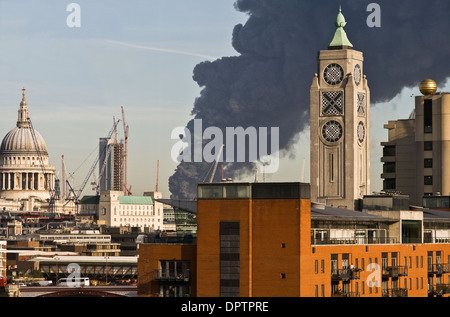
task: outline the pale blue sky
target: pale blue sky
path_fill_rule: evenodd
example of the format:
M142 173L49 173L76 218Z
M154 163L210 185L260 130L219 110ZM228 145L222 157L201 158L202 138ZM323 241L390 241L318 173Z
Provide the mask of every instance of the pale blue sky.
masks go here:
M170 138L173 129L188 122L195 98L199 96L200 89L192 79L194 66L210 57L237 55L230 44L234 25L247 21L247 16L233 8L234 0L186 0L76 1L81 7L81 28L69 28L66 24L67 15L66 8L71 1L53 0L0 0L0 137L4 136L15 124L23 86L27 89L27 98L34 127L45 137L51 162L55 166L61 179L61 155L65 156L67 174L77 170L72 185L78 188L94 160L99 137L105 136L111 128L114 116L121 119L121 106L125 107L127 123L130 127L128 170L128 182L132 187L133 194L140 195L144 191L155 189L157 160L160 160L159 187L165 197L169 196L167 182L177 165L171 160L171 148L176 142ZM405 91L391 102L374 107L372 111L372 190L381 189L380 141L386 141L387 135L382 126L390 119L407 118L414 105L412 94L418 94L418 88ZM307 132L300 136L294 159L284 159L277 174L265 176L268 181L309 181L309 138ZM306 74L306 82L310 82L314 74ZM90 194L89 185L83 194ZM305 171L301 170L305 159Z
M22 87L26 87L30 113L34 126L45 138L49 151L51 162L57 169L61 179L61 155L65 155L66 171L70 173L82 166L77 172L73 181L74 188L81 184L94 160L99 137L105 136L112 126L113 116L121 119L121 106L125 107L127 123L130 127L128 179L134 194L141 194L145 190L154 190L156 179L156 161L160 160L160 189L168 196L167 180L177 165L170 159L170 150L174 143L170 138L172 129L187 124L195 98L199 95L200 89L192 79L194 66L206 59L200 55L215 57L227 56L236 54L231 45L231 36L234 25L245 22L246 15L235 11L232 0L187 0L77 1L81 8L81 28L69 28L65 22L69 14L65 9L71 1L25 1L0 0L0 111L0 135L4 135L15 126ZM123 136L121 124L119 132ZM152 48L169 50L160 51Z

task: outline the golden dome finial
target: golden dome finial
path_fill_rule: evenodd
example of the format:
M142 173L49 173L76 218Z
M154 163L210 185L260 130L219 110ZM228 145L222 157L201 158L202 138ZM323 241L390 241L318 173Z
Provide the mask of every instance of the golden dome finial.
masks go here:
M431 79L424 79L420 84L419 88L422 94L426 96L427 95L431 95L436 93L437 89L437 85L435 81Z

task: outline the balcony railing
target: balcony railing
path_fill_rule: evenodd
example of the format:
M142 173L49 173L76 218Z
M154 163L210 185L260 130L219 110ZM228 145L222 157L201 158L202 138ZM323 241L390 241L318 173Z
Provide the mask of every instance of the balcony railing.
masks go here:
M354 245L377 244L394 244L398 243L398 239L394 238L384 238L386 237L370 238L365 237L361 238L331 238L325 239L311 238L311 245L341 245L345 244Z
M155 270L154 273L154 280L162 282L189 282L190 278L190 271L188 270L185 271L180 273L178 272L168 272L165 270Z
M382 291L382 297L408 297L408 290L405 288L395 288L393 289L387 289Z
M408 274L408 270L406 266L390 266L392 267L387 267L382 269L382 276L385 278L397 278L401 276L407 276Z
M360 278L360 271L357 269L344 268L346 269L341 269L333 270L331 274L331 279L334 281L342 281L359 280Z
M450 294L450 284L436 284L438 285L433 285L429 290L429 295L436 296L441 296L445 294Z
M360 293L358 292L344 292L340 291L340 292L332 294L331 296L334 297L340 297L344 298L348 297L348 298L352 297L352 298L356 297L360 297Z
M445 273L450 273L450 265L447 263L443 263L439 264L433 264L428 266L428 273L431 274L441 275Z

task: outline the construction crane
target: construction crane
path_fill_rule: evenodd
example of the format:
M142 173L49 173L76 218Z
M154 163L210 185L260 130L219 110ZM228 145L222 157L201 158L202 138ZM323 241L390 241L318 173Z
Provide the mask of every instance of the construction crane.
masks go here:
M210 183L212 183L215 175L218 163L224 147L224 145L222 145L220 149L216 158L216 160L212 174L210 179Z
M159 160L157 160L157 169L156 182L155 191L158 192L159 192Z
M29 122L31 134L32 136L36 151L38 155L39 160L44 177L45 182L47 189L48 187L49 195L49 212L52 218L53 216L54 218L55 208L55 197L56 195L54 185L51 184L49 177L46 170L45 165L43 158L38 141L37 140L36 134L30 118L27 118L28 122ZM55 181L56 179L56 174L55 176Z
M98 179L98 183L96 187L96 195L99 196L100 192L101 182L106 166L108 162L108 158L113 148L113 146L107 146L107 150L103 164L100 170L99 178ZM114 134L118 133L117 132L116 127L114 127ZM114 139L116 139L116 135L115 134Z
M75 191L68 180L65 181L68 185L74 197L76 204L77 204L82 193L86 185L93 173L95 169L98 164L100 156L99 152L96 158L78 191ZM120 121L120 120L115 121L115 117L114 119L113 126L109 132L107 138L109 139L111 138L113 134L115 134L117 130L117 126ZM100 178L97 185L97 187L98 187L100 183ZM98 193L98 188L97 190L97 195Z
M63 154L61 158L62 160L62 191L62 199L64 200L66 197L66 193L65 188L66 190L65 177L65 167L64 156Z
M128 149L127 147L128 143L129 131L129 127L126 123L124 109L123 105L121 108L122 112L122 116L124 133L124 182L124 193L126 196L131 194L130 191L127 186L128 186L127 181L127 167Z

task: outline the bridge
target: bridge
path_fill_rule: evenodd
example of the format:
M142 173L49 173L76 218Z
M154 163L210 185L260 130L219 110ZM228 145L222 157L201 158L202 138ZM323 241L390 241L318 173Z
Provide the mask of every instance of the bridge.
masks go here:
M88 286L76 287L54 286L21 286L17 295L15 296L24 297L137 297L137 285L118 285L114 286Z

